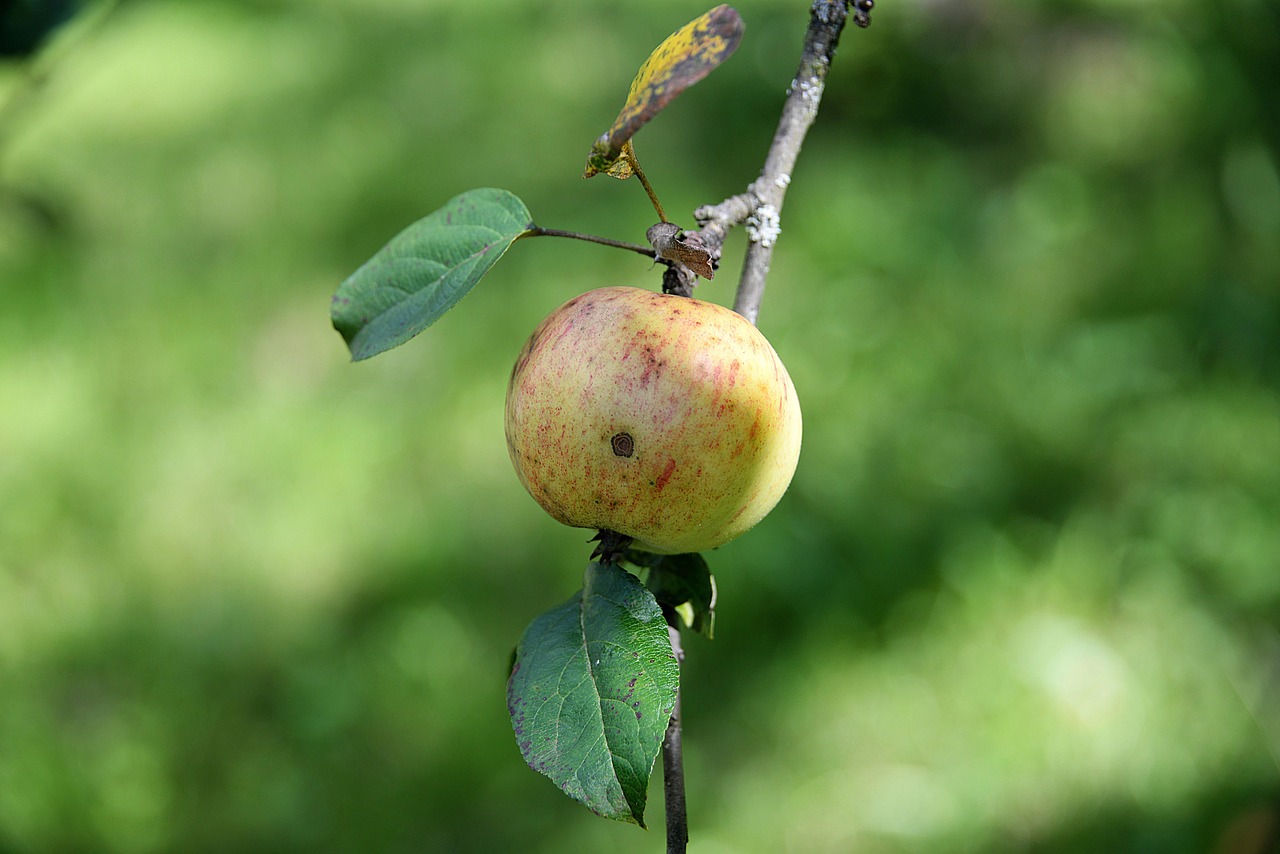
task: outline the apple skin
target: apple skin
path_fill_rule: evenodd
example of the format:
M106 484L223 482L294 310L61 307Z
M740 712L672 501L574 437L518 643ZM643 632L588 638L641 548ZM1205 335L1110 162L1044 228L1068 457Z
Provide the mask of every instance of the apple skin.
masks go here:
M785 368L766 338L741 315L711 302L628 287L609 287L590 291L566 302L539 324L517 358L508 386L505 423L509 453L522 484L550 515L569 526L611 530L632 537L639 548L659 553L692 553L723 545L752 527L773 508L790 484L801 447L801 413L795 389Z

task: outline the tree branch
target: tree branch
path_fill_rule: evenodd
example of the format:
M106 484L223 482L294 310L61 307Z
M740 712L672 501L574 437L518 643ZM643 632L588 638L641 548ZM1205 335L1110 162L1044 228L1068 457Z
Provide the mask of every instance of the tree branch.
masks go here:
M687 851L688 831L682 755L681 700L678 688L674 708L662 745L664 774L664 798L666 826L667 854L683 854ZM684 656L676 615L670 614L668 618L668 629L672 647L678 663L682 668Z
M814 0L798 69L791 83L776 132L759 178L749 186L746 193L733 196L714 206L704 206L695 211L703 243L718 258L726 235L735 225L746 224L750 240L733 308L754 324L757 319L775 244L780 233L779 218L787 186L806 134L816 117L830 65L850 12L847 0ZM857 0L852 13L856 23L863 27L868 25L872 0Z

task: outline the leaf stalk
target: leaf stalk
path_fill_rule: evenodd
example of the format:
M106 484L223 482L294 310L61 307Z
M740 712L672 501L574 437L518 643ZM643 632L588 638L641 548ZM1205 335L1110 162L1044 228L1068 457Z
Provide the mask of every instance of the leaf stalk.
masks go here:
M565 230L545 228L532 226L521 237L537 237L544 236L569 238L632 251L657 261L662 261L654 248L584 233Z
M641 183L661 221L665 223L669 222L665 213L634 152L633 146L629 143L623 148L623 154L634 173Z

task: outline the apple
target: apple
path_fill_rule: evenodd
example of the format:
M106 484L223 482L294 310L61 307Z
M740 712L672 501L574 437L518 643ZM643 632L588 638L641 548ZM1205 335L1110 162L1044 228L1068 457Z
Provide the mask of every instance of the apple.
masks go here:
M711 302L628 287L606 287L578 295L551 313L534 331L517 358L508 387L504 427L510 456L524 487L549 514L566 525L614 531L632 538L638 548L668 554L702 551L720 546L751 528L775 506L791 482L801 447L801 415L797 395L786 369L767 339L741 315Z

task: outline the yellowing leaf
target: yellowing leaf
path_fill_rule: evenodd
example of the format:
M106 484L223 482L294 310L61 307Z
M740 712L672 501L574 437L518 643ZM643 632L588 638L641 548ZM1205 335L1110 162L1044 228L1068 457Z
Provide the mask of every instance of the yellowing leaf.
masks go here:
M720 5L681 28L661 43L642 65L632 83L627 100L612 127L593 144L583 176L590 177L602 171L618 178L629 178L632 170L620 159L624 146L637 131L683 91L699 81L731 55L741 40L743 25L739 12L727 5Z
M628 139L622 146L620 154L604 171L611 177L622 180L626 180L634 174L635 170L633 165L634 151L631 140ZM584 177L591 177L590 174Z

